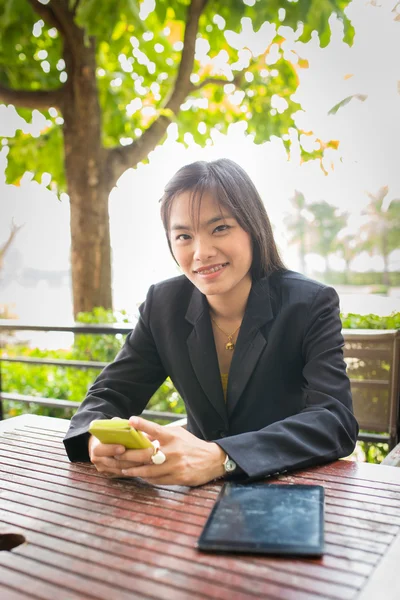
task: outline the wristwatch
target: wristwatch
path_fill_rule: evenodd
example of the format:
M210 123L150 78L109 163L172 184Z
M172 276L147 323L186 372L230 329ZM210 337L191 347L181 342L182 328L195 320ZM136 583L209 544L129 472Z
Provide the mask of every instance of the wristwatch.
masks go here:
M230 474L234 472L237 466L237 465L234 460L229 457L229 455L226 455L226 457L223 463L224 469L226 474Z

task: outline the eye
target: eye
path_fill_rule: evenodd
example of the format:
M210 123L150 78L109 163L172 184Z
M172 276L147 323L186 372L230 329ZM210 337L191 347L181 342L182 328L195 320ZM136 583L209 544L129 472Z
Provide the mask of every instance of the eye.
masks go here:
M175 241L185 241L190 239L190 236L187 234L180 234L175 237Z
M226 231L230 229L232 227L226 224L225 224L217 226L214 230L213 233L218 233Z

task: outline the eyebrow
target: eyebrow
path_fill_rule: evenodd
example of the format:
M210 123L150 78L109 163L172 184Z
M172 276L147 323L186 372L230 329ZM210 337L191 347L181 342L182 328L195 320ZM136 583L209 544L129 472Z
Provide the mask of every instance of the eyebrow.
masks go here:
M228 215L221 215L213 217L206 222L202 225L208 226L219 221L224 221L230 219L234 218L233 217ZM171 231L182 230L190 230L191 228L190 226L182 224L173 224L171 227Z

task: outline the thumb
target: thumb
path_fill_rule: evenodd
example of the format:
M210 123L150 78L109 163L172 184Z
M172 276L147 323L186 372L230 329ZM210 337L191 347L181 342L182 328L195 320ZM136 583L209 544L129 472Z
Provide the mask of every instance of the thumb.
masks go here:
M164 428L160 425L156 423L150 421L136 416L132 416L129 420L129 424L133 427L149 435L151 438L161 440L165 439L165 435Z

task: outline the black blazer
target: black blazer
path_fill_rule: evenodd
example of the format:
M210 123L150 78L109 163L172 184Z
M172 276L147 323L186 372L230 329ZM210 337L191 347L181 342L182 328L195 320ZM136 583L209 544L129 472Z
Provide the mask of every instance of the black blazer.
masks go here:
M335 290L290 271L276 273L253 284L231 363L226 404L224 399L207 300L184 275L153 285L140 309L140 319L113 363L105 368L90 388L86 398L73 418L64 442L69 458L73 461L89 459L87 446L89 422L94 418L128 417L142 412L151 396L169 375L184 400L188 418L188 430L201 439L216 441L237 463L250 479L254 479L296 468L303 468L349 455L354 449L359 428L353 414L350 387L342 352L343 341L337 294Z

